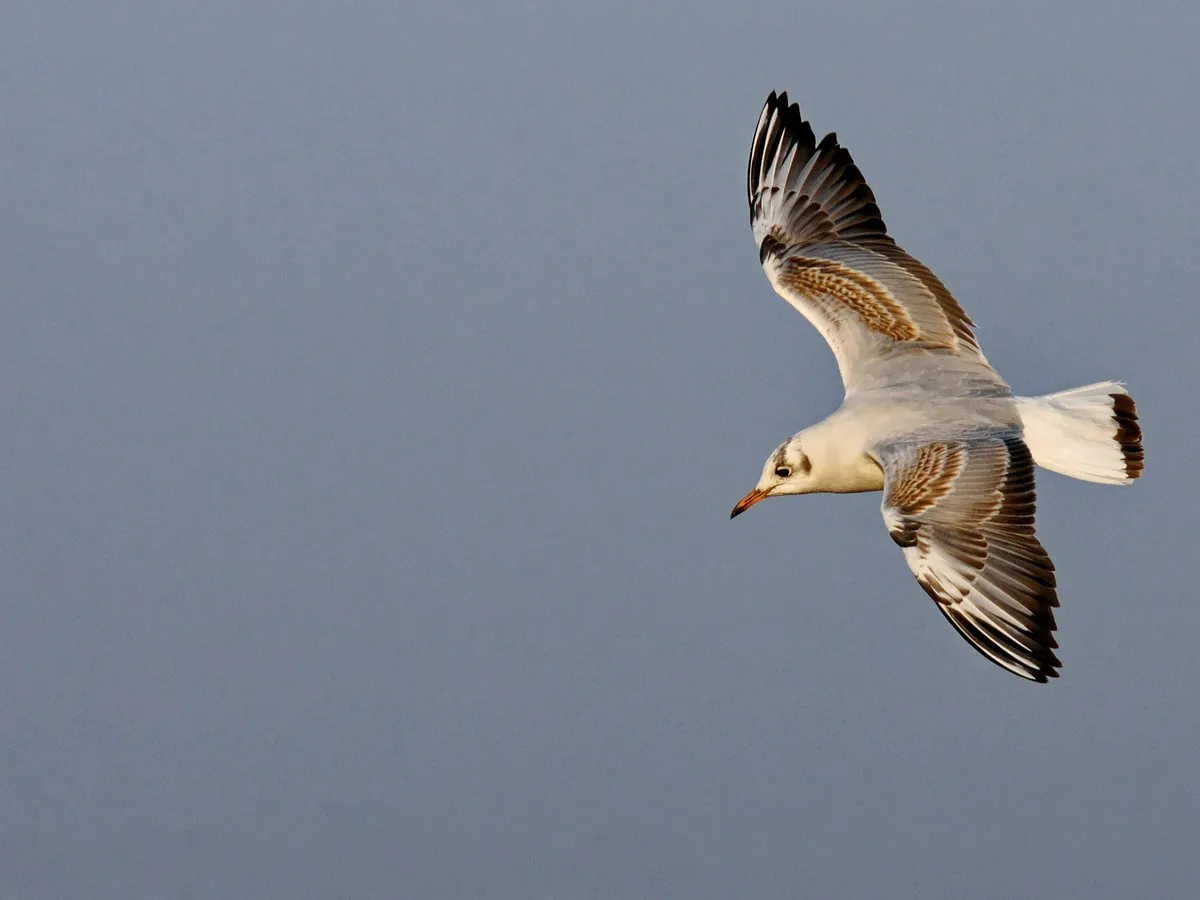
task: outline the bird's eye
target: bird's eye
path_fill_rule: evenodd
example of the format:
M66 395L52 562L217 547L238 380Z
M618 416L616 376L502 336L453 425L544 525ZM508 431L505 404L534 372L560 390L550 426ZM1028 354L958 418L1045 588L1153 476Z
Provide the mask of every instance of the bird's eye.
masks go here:
M775 469L775 475L781 478L788 478L791 474L791 469L786 466L780 466Z

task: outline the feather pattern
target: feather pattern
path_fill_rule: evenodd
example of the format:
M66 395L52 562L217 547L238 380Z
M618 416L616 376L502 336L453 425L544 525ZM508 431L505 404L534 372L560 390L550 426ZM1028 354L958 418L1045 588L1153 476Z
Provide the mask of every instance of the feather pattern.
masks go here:
M1054 608L1058 605L1054 567L1034 531L1035 496L1032 457L1017 433L992 432L948 440L899 439L879 447L874 454L886 474L882 514L893 540L900 546L917 580L954 627L985 657L1022 678L1043 682L1057 674Z
M856 370L864 358L878 352L878 344L906 342L970 357L987 366L974 334L973 323L935 274L896 245L888 234L873 193L847 150L839 145L833 132L818 143L810 125L802 118L797 105L788 103L787 93L771 94L764 106L755 133L747 170L747 190L752 229L762 264L776 291L804 314L830 343L848 391L854 385Z

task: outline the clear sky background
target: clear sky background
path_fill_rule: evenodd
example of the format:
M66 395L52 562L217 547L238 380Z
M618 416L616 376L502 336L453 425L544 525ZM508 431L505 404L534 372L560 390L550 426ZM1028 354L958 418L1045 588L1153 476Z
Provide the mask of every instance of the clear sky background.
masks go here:
M6 900L396 897L537 899L1180 897L1200 880L1196 551L1200 191L1200 7L1193 3L387 3L130 2L13 4L0 31L0 547L0 893ZM1127 491L1039 475L1040 533L1060 569L1063 679L1042 687L1008 676L971 650L939 616L884 533L877 494L774 500L731 524L728 515L778 441L833 411L842 395L833 358L815 331L772 292L757 263L744 204L744 161L763 98L786 88L820 133L836 129L863 169L898 242L937 271L976 320L986 354L1021 394L1127 379L1147 427L1147 476Z

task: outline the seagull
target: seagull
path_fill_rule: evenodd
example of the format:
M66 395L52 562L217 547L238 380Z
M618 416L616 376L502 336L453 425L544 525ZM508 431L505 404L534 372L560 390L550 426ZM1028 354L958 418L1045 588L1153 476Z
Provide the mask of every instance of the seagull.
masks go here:
M748 163L747 188L752 230L762 267L775 290L812 323L832 348L845 390L843 405L827 418L787 439L768 457L757 485L733 507L732 519L767 497L814 493L883 492L881 510L885 526L920 584L947 620L981 654L1010 673L1041 684L1060 673L1053 609L1059 605L1054 565L1035 534L1035 465L1096 484L1128 485L1143 472L1143 452L1136 406L1121 382L1103 382L1040 397L1017 397L984 357L969 317L934 272L899 247L888 233L869 185L833 132L820 141L786 93L770 93L757 122Z

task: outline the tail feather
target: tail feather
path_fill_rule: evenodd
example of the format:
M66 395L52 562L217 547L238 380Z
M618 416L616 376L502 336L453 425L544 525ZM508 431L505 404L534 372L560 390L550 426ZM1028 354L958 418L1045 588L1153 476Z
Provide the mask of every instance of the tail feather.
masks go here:
M1016 398L1023 424L1025 441L1038 465L1074 478L1105 484L1127 485L1140 476L1144 467L1142 435L1135 404L1123 385L1117 382L1103 382L1036 398Z
M1114 417L1118 426L1116 440L1121 446L1126 468L1127 479L1131 481L1139 477L1144 469L1144 452L1142 446L1142 433L1134 401L1127 393L1122 392L1113 394L1114 408Z

